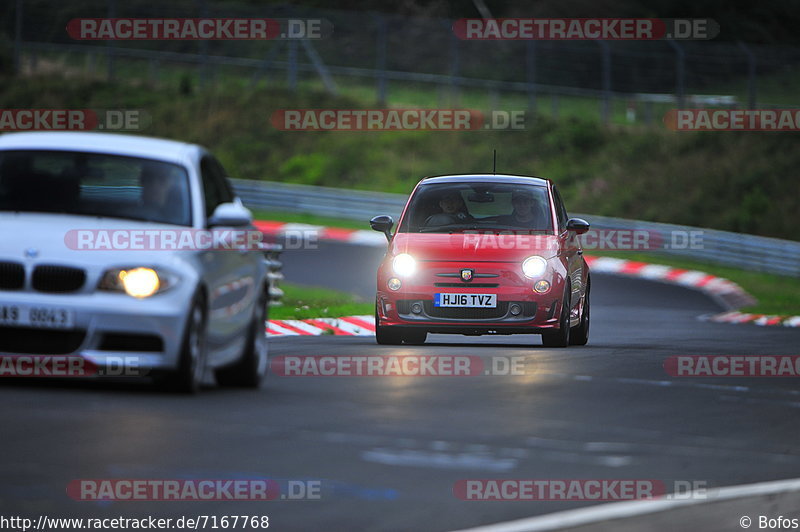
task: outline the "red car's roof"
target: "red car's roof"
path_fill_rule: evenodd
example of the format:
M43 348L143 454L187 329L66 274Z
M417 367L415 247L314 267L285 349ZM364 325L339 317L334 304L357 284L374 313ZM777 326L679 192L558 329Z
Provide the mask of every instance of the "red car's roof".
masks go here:
M524 176L500 174L462 174L460 175L447 175L427 177L420 181L420 184L454 183L463 182L483 182L532 185L547 186L548 180L543 178L532 176Z

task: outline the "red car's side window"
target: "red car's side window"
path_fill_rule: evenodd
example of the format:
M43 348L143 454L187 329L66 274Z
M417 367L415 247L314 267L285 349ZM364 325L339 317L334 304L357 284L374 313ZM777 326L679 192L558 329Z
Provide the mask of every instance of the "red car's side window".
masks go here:
M553 185L553 194L554 198L559 231L565 230L568 218L568 215L563 202L557 188Z

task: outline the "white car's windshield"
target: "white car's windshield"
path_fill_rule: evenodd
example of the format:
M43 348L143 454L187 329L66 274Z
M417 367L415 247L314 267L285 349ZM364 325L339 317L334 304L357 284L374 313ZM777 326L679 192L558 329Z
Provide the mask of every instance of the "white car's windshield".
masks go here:
M20 150L0 152L0 211L35 212L58 213L121 218L179 225L191 225L191 215L188 179L185 169L178 165L148 159L67 151L49 151Z
M503 231L548 232L552 231L552 220L549 207L549 201L546 187L505 183L491 184L456 183L452 184L421 185L416 192L399 227L399 232L442 233L476 230Z

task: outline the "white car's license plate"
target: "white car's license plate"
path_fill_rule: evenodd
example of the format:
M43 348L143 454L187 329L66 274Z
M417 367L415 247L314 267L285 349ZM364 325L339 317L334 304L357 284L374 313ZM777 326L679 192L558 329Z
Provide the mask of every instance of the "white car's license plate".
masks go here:
M489 308L496 308L497 304L497 294L481 294L459 293L435 293L434 306L438 307Z
M12 305L0 305L0 325L8 325L24 327L54 329L70 329L74 327L74 312L68 309L40 306Z

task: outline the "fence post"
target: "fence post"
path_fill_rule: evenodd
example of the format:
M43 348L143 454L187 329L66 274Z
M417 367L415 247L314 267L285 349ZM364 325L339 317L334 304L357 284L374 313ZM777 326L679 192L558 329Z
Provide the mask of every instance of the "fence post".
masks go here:
M559 115L559 96L556 92L551 92L550 96L551 100L551 112L553 119L558 119Z
M685 104L685 52L682 46L673 40L666 40L676 53L676 95L678 104L678 108L683 108Z
M459 105L459 84L458 79L460 67L459 39L451 30L450 34L451 50L451 69L450 73L451 79L451 101L454 106Z
M255 87L259 81L259 77L263 74L266 81L267 77L267 70L271 67L274 56L275 58L283 45L283 41L276 41L271 47L269 52L266 54L264 59L256 69L251 78L250 86Z
M744 42L740 41L738 43L739 48L744 52L747 58L748 68L748 109L756 109L757 94L756 91L756 68L757 64L755 55L750 48Z
M376 91L377 89L377 102L380 107L385 107L387 104L387 84L386 73L387 51L387 25L384 17L376 13L375 18L377 34L376 37L376 71L378 69Z
M339 94L335 83L326 66L319 55L309 39L302 39L301 42L308 58L309 58L314 68L320 77L328 93L334 95Z
M21 75L22 68L21 61L22 32L23 14L23 0L16 0L15 15L15 35L14 58L14 67L16 75Z
M86 68L88 77L93 78L95 77L95 71L96 55L93 50L86 54Z
M159 65L159 61L151 58L148 63L148 75L150 83L154 86L158 86L159 76L158 69Z
M115 41L112 39L107 42L107 81L113 82L115 77L115 50L116 46ZM108 18L116 18L116 0L107 0L107 4Z
M297 83L297 39L288 39L288 55L287 78L287 83L289 90L295 90Z
M199 80L198 84L200 89L204 89L206 87L208 79L208 48L209 46L208 39L201 39L199 43L201 59L199 71ZM202 18L207 19L209 18L208 4L207 4L206 0L195 0L200 3L199 10Z
M500 99L498 89L495 87L490 88L488 93L489 103L489 107L490 111L499 110L499 103Z
M528 109L531 113L535 113L537 104L536 97L536 49L534 40L528 40L526 43L526 71L528 100Z
M610 120L611 94L611 52L609 44L599 39L598 43L601 48L602 54L602 83L603 97L601 105L601 120L604 125L608 125Z

